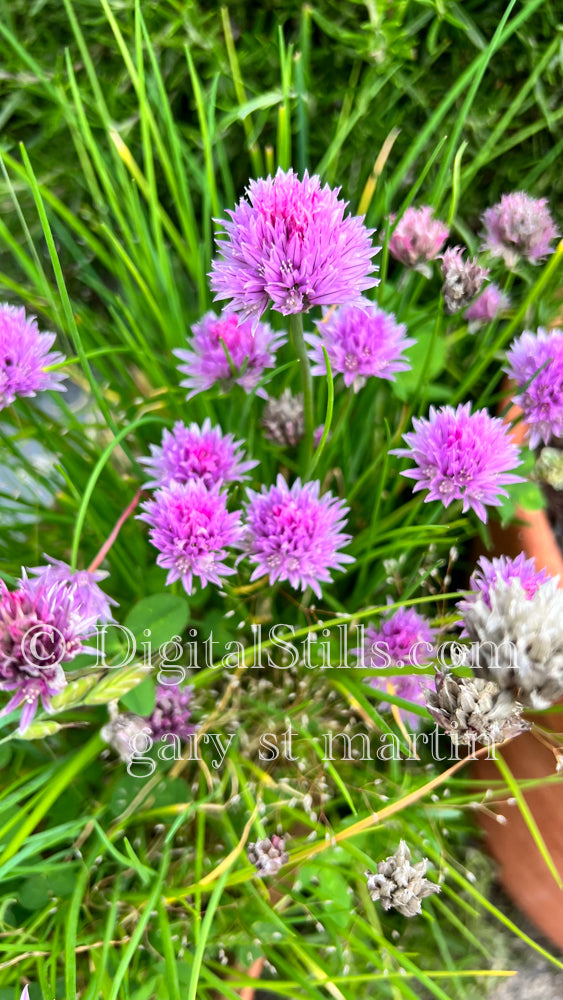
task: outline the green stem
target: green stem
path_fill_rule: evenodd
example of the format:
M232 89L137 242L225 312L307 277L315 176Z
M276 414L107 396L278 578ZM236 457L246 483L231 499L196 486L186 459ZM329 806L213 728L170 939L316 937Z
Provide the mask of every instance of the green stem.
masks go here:
M303 445L305 478L311 461L313 450L314 418L313 395L313 387L310 366L303 334L303 326L302 313L290 315L290 329L293 345L300 365L304 408L304 440Z

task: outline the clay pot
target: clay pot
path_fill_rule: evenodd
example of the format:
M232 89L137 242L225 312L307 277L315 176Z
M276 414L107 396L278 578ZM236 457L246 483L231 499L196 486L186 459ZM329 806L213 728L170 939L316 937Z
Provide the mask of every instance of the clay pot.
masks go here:
M506 819L500 823L490 814L481 811L477 817L486 834L487 849L499 864L499 879L504 889L524 914L559 948L563 948L563 891L559 889L537 848L517 805L495 805L495 811ZM527 523L523 526L514 526L504 531L498 528L493 534L497 554L515 556L523 551L534 558L538 569L545 568L551 575L559 575L563 587L563 558L545 511L518 511L518 517ZM551 783L526 792L525 797L563 882L563 786ZM544 778L554 774L556 761L553 752L531 733L526 733L506 745L502 754L514 776L519 780ZM480 781L487 782L502 779L494 761L480 760L474 764L473 773ZM538 719L543 728L563 733L563 704L560 712ZM518 443L522 443L526 427L521 423L515 427L513 436ZM515 407L507 417L514 420Z

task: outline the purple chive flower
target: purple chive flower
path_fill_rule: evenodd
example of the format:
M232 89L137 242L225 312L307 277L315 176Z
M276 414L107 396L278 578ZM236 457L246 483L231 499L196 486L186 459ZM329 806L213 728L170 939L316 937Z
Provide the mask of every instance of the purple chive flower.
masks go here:
M76 603L84 619L104 624L114 621L111 606L117 606L118 602L107 595L98 585L100 581L108 577L108 572L98 570L93 572L86 570L72 571L70 565L45 555L48 565L33 568L27 571L35 577L27 581L29 591L32 592L51 583L60 583L72 585Z
M500 202L486 210L482 218L486 230L483 248L488 250L494 257L502 257L508 267L514 267L520 258L524 258L535 264L552 252L551 243L559 234L551 216L546 198L534 199L524 192L514 192L502 196Z
M515 558L503 556L490 560L484 556L479 559L476 569L470 579L470 587L474 594L469 596L467 600L459 602L457 606L461 611L481 593L488 607L491 607L491 591L500 580L508 584L514 579L519 580L523 590L530 600L539 588L551 578L546 569L538 571L534 559L527 558L523 551Z
M467 306L479 291L485 278L489 275L489 270L480 266L475 259L463 260L464 249L460 247L454 247L446 250L442 256L442 263L441 268L444 279L442 290L445 310L448 314L452 314Z
M193 690L190 686L181 688L178 684L159 684L156 690L156 700L154 709L148 721L154 741L167 736L177 736L181 741L185 741L196 732L196 727L190 720L191 716L189 707L193 697Z
M152 529L149 536L152 544L159 550L156 564L169 570L166 582L170 584L180 578L187 593L191 594L193 587L193 577L199 577L203 588L210 582L220 586L223 577L234 574L235 570L225 564L229 546L239 546L243 530L239 511L228 513L226 495L221 492L218 484L209 489L200 481L192 480L186 483L173 482L156 491L154 498L145 502L139 519L146 521Z
M66 377L63 372L47 370L65 360L61 353L49 351L55 340L55 333L40 333L35 318L31 316L26 317L25 309L5 304L0 304L0 410L11 405L17 397L34 397L39 391L50 390L65 391L65 386L60 384Z
M32 721L40 700L46 712L50 710L50 699L65 688L67 681L61 664L70 661L84 649L83 640L93 633L97 620L82 603L75 584L51 578L48 573L38 580L30 581L24 573L18 589L12 592L0 580L0 690L15 692L0 714L5 715L23 704L19 731L24 732Z
M496 283L489 283L478 297L474 300L466 311L465 316L469 323L469 331L473 332L481 326L489 323L508 308L510 301L508 297L499 287Z
M429 418L413 419L414 431L403 435L408 448L397 449L392 453L415 460L415 467L401 472L405 477L418 480L412 491L430 490L424 501L439 500L447 507L456 499L462 499L464 513L471 507L483 522L487 521L486 506L500 506L499 496L507 496L505 485L522 481L522 477L508 472L520 465L519 448L513 443L508 426L499 418L491 417L485 409L471 413L471 403L456 407L445 406L437 410L431 406Z
M352 536L342 533L348 508L329 492L320 496L320 483L316 481L302 484L298 478L290 489L283 477L279 475L275 486L263 487L261 494L248 489L249 500L246 513L246 550L252 562L256 564L251 581L268 574L270 583L288 580L292 587L304 590L309 585L317 597L321 596L320 582L332 582L329 569L342 569L344 564L355 561L352 557L338 550L351 540Z
M403 351L416 342L406 336L406 326L397 322L393 314L388 313L364 299L361 305L344 306L336 310L324 320L315 322L319 333L305 335L305 340L313 347L309 355L313 363L312 375L326 375L326 366L322 348L326 347L333 375L339 373L343 375L346 387L352 386L356 392L363 387L368 377L374 377L392 380L397 372L408 370L411 366L402 356Z
M398 222L389 240L389 251L393 257L406 266L419 271L430 278L431 272L428 262L436 258L449 234L448 227L439 220L433 219L433 209L429 206L423 206L419 208L409 207ZM394 215L390 222L394 222Z
M259 463L255 460L244 460L243 442L235 440L233 434L223 434L221 427L212 427L210 419L206 418L202 426L192 422L189 426L178 420L171 431L164 429L160 446L150 444L151 456L139 459L153 477L145 486L158 487L174 482L184 483L193 480L199 480L209 487L215 485L248 479L247 472Z
M536 448L542 440L546 445L552 436L563 437L563 331L559 329L547 330L539 328L536 334L526 331L513 342L507 354L508 367L505 369L521 391L514 399L524 412L524 418L528 427L531 449Z
M173 352L178 358L187 363L178 365L179 371L187 376L180 384L190 390L187 399L218 384L223 391L227 391L235 384L239 384L248 394L255 390L266 369L274 368L276 351L288 340L286 332L274 332L267 323L254 323L242 320L234 312L223 312L218 316L212 310L204 315L200 321L193 326L193 337L188 349L180 349ZM259 388L256 395L266 397L265 389Z
M370 668L388 668L396 667L404 672L393 676L387 675L379 680L373 677L369 681L372 687L385 691L391 686L391 693L420 705L425 705L424 683L427 679L426 675L409 673L409 669L425 666L430 660L435 648L435 631L424 617L419 614L412 608L401 608L383 622L378 629L370 625L366 630L362 661L364 666ZM421 724L421 717L413 713L408 713L409 721L414 725Z
M246 316L260 317L271 301L273 309L286 315L308 311L312 306L342 304L357 301L363 291L377 284L372 259L379 249L373 246L370 238L373 231L365 228L362 218L344 214L347 204L338 198L339 189L332 190L328 185L321 187L320 178L305 171L302 181L291 169L285 173L280 167L275 176L250 182L246 196L221 224L223 228L217 241L220 258L213 261L210 283L217 299L230 299L232 308Z

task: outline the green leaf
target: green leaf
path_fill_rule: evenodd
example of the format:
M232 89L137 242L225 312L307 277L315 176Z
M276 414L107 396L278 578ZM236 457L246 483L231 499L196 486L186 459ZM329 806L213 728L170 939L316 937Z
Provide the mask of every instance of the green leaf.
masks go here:
M130 711L138 715L145 717L151 714L155 705L155 685L154 680L150 677L146 677L139 685L128 692L121 700L122 705Z
M64 898L71 895L75 886L77 865L67 862L56 871L41 872L25 880L18 891L18 903L26 909L36 912L54 898Z
M539 485L527 477L524 482L511 485L507 487L508 497L504 498L499 510L503 528L516 517L517 508L527 511L539 510L545 508L545 497ZM535 462L533 453L526 449L522 454L522 463L516 471L520 475L528 477L532 474Z
M446 344L443 338L435 337L433 330L423 330L416 335L416 343L407 351L407 357L412 370L399 373L391 384L395 395L403 402L409 402L418 387L422 371L426 363L425 382L429 381L441 373L444 367L446 354Z
M189 606L187 600L181 596L176 596L170 593L157 593L140 601L132 608L124 622L125 626L134 634L137 642L151 641L153 651L159 646L170 640L176 635L181 635L187 625L189 618ZM150 635L146 637L145 630L150 629Z

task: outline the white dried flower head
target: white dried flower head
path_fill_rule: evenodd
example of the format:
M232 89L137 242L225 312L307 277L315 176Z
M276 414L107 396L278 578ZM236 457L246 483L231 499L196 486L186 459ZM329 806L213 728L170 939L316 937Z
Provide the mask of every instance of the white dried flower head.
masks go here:
M131 713L115 714L111 719L100 731L101 738L112 748L125 763L129 763L136 751L135 746L137 740L141 737L147 741L151 731L145 719Z
M248 844L248 857L251 863L255 865L257 871L260 876L264 876L275 875L289 859L289 856L285 849L285 840L284 836L274 834L271 838L266 838L255 843Z
M453 745L467 745L500 743L530 728L530 724L521 717L522 706L512 700L511 692L501 692L495 682L481 678L462 678L445 671L436 673L435 690L426 689L426 705L435 722L448 733Z
M303 438L304 432L304 419L303 394L293 395L289 389L285 389L279 398L270 397L264 409L261 421L264 431L264 436L269 440L280 446L295 448Z
M514 700L537 709L547 708L563 696L563 590L558 588L558 578L551 578L541 584L530 598L518 578L509 581L499 580L489 588L488 595L480 594L463 608L465 631L474 644L468 649L475 675L496 682L502 692L510 692Z
M395 854L378 863L376 873L366 872L368 890L373 901L379 900L385 911L395 907L403 916L411 917L421 913L421 900L431 894L440 892L440 887L424 877L426 873L428 862L426 858L414 865L411 864L411 852L405 841L401 840Z
M464 250L460 247L454 247L446 250L442 256L442 272L444 279L442 290L445 311L450 314L454 313L468 305L477 294L489 272L489 270L480 266L476 260L463 259Z

